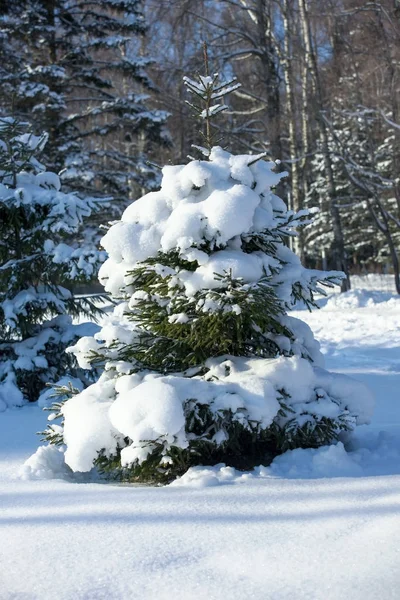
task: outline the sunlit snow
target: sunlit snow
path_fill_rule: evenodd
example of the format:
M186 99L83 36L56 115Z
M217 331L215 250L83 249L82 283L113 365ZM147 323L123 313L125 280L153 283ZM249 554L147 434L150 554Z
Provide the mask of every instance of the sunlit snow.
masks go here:
M2 599L53 600L56 586L60 600L90 599L197 600L253 599L371 600L397 598L400 527L400 300L388 292L357 290L328 300L319 312L296 314L309 323L322 345L328 368L350 374L365 383L374 391L377 401L373 421L339 444L315 450L295 450L276 459L270 467L260 467L251 473L242 473L223 466L195 468L171 486L158 488L81 483L80 476L67 470L60 450L42 451L22 466L37 445L35 432L44 427L46 415L33 406L3 412L0 421L0 453L1 535L0 554Z

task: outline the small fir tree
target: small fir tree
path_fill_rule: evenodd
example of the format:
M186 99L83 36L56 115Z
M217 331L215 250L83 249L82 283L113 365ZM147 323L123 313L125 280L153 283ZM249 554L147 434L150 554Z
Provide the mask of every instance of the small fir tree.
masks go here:
M34 136L27 125L12 118L1 118L0 123L0 389L0 409L7 406L22 405L26 400L35 401L48 382L55 382L68 372L74 374L76 366L72 356L64 353L65 348L84 333L85 329L93 330L93 326L72 326L71 317L83 313L91 316L97 309L89 299L75 297L71 290L72 285L92 279L102 254L93 247L74 247L66 243L71 235L76 233L83 221L99 208L99 201L91 198L83 199L74 194L65 194L60 191L60 181L58 175L47 171L37 159L47 142L47 135Z
M296 302L302 301L310 308L315 305L315 294L340 281L343 274L306 270L286 243L297 227L308 222L307 211L294 215L272 191L285 174L275 172L275 163L263 161L264 155L233 155L219 147L210 147L211 117L221 111L217 105L222 87L217 76L203 76L197 81L186 79L187 86L206 107L198 113L205 120L206 160L192 160L184 166L164 166L161 190L146 195L127 208L120 221L113 225L102 241L110 256L100 269L100 280L119 303L97 337L83 337L73 349L82 367L97 366L103 369L99 381L63 404L60 413L64 420L62 435L50 425L47 436L66 443L65 461L75 471L88 471L94 465L120 479L165 482L185 472L191 465L224 463L246 469L260 463L268 464L275 455L295 447L316 447L336 439L340 432L368 420L371 399L363 386L344 376L328 373L321 368L321 354L308 326L286 313Z

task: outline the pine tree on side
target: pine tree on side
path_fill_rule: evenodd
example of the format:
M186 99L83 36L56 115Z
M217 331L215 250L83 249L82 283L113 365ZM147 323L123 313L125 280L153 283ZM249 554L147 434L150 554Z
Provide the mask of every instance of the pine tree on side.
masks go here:
M93 247L73 247L65 241L80 228L84 220L99 209L99 201L93 198L83 199L74 194L65 194L60 191L60 178L54 173L48 172L38 159L46 144L47 135L34 136L27 125L12 118L1 118L0 124L0 410L10 406L18 406L37 399L47 383L56 382L64 375L77 373L77 366L72 356L65 354L64 349L84 333L96 330L97 326L89 324L73 326L71 318L80 314L93 315L97 309L89 299L75 298L71 290L73 285L92 279L102 257L100 252Z
M264 155L234 155L212 144L211 116L221 111L220 100L224 93L217 77L207 76L185 81L202 105L197 112L206 120L204 160L191 160L188 164L164 167L161 190L145 195L126 209L121 220L112 226L102 241L109 255L98 275L108 291L119 303L96 337L83 337L73 349L82 368L97 366L104 371L97 382L63 404L60 414L64 420L62 434L57 433L57 442L66 444L65 461L73 471L89 471L93 467L130 481L170 481L193 465L221 463L245 469L261 463L268 464L274 456L290 448L319 446L334 441L342 430L350 430L369 419L372 400L365 387L349 378L324 371L319 346L306 324L286 314L298 301L315 307L315 294L339 281L344 274L305 269L286 243L297 227L308 222L307 211L295 215L273 191L285 173L275 173L275 163L263 161ZM47 429L48 440L54 439L53 424Z
M0 105L5 113L29 120L34 119L36 127L49 133L49 140L45 150L46 163L51 170L57 173L63 170L63 183L73 190L91 194L95 191L126 201L132 189L149 189L158 184L159 175L158 170L146 163L155 147L170 142L165 127L166 113L149 107L150 96L155 90L145 70L151 61L140 54L140 40L146 29L141 10L141 0L104 0L100 3L90 0L78 3L65 0L52 0L48 2L33 2L29 0L5 1L5 10L0 19Z

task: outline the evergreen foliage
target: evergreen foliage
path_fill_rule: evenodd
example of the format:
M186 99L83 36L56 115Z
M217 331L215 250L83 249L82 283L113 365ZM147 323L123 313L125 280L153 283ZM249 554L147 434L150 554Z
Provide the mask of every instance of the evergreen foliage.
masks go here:
M234 78L228 81L220 81L218 73L214 73L211 77L208 72L208 54L207 45L204 43L204 53L206 69L206 76L199 76L197 81L185 76L183 80L188 91L195 96L197 103L185 101L193 110L196 117L205 123L205 131L201 130L198 132L204 141L206 146L204 154L209 153L213 147L219 143L220 139L217 138L217 132L212 130L213 119L228 109L227 105L223 103L224 97L236 90L242 85Z
M110 256L100 269L100 280L119 303L96 337L83 337L73 349L82 368L96 366L104 371L96 383L65 402L61 408L66 463L75 471L88 471L95 465L108 476L130 481L167 482L184 473L191 465L224 463L243 469L268 462L279 453L295 447L316 447L336 439L342 430L350 430L367 419L369 408L365 389L348 378L323 371L319 346L307 325L286 314L299 301L315 307L315 293L324 293L324 287L339 283L344 274L305 269L286 243L296 233L294 228L307 224L311 218L306 210L294 215L273 191L285 173L275 173L275 163L263 161L264 155L234 156L218 147L204 150L207 160L191 160L186 166L164 167L161 190L142 197L126 209L120 222L115 223L101 241ZM199 77L198 90L205 83L218 89L218 78Z
M92 246L82 247L68 245L67 240L78 231L84 220L99 209L100 202L93 198L82 199L74 194L65 194L60 191L60 181L58 175L47 171L38 159L46 144L47 135L36 136L31 133L28 125L12 118L2 118L0 122L0 387L0 406L21 404L27 400L37 400L46 383L57 381L65 372L73 373L76 366L72 356L64 353L65 348L85 331L84 326L71 326L71 317L83 314L90 316L99 311L89 298L75 298L72 292L73 285L91 280L98 267L102 253Z
M329 123L329 129L328 148L335 182L336 196L335 203L339 207L347 255L352 258L362 259L370 251L373 228L370 216L364 205L364 199L359 192L351 183L347 175L345 165L340 156L338 145L343 144L349 147L354 155L359 157L365 153L365 137L357 136L351 123L339 109L332 114L332 119ZM304 234L308 257L318 260L321 256L325 258L328 266L332 253L333 235L329 201L328 184L325 174L324 165L324 154L320 141L311 162L314 177L309 187L305 202L307 208L317 208L318 212L314 223L306 228Z
M139 0L112 0L73 2L62 0L39 2L27 0L4 1L4 11L0 18L0 105L5 112L23 119L34 119L36 126L50 134L44 154L49 169L57 173L63 170L63 181L72 190L92 194L96 190L126 201L132 187L150 189L158 184L159 172L147 163L155 146L170 143L164 127L167 113L149 107L154 87L145 70L152 61L141 54L140 43L146 29Z
M83 387L78 380L74 380L78 383L78 387L75 388L70 376L64 380L62 379L56 384L51 386L48 391L48 398L51 402L50 406L44 408L44 410L51 411L51 414L46 429L40 433L43 437L43 441L48 441L52 444L58 446L62 446L64 442L62 433L63 425L63 421L62 408L64 403L75 395L79 394ZM60 423L52 423L58 419Z
M345 98L337 97L337 107L332 111L327 123L329 127L329 153L335 180L337 197L335 201L340 211L346 250L353 263L368 265L369 261L388 262L388 247L385 236L377 225L370 208L371 202L378 215L374 201L374 194L378 197L388 211L396 214L396 200L394 196L394 136L389 134L385 137L385 127L380 124L375 111L366 108L357 104L356 78L348 77L342 80L343 87L347 87L349 95ZM309 187L305 204L309 208L318 207L318 214L314 223L305 229L305 241L308 256L316 261L321 255L327 257L328 267L333 237L328 198L328 186L324 173L324 158L320 144L311 162L315 176ZM389 223L394 238L398 236L396 223ZM381 144L375 143L378 138L383 140Z

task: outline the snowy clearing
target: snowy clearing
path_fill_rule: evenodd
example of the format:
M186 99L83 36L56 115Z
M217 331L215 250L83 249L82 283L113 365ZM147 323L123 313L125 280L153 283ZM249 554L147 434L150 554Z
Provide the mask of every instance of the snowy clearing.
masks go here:
M272 466L245 475L223 467L193 469L181 480L166 488L73 483L59 479L33 480L16 478L16 474L37 445L36 432L44 427L46 415L33 405L0 414L0 493L1 497L0 598L6 600L87 599L239 599L276 600L291 599L358 600L398 598L400 546L400 300L386 292L356 291L322 301L323 310L309 314L306 310L292 314L307 321L320 341L330 370L346 373L366 383L376 395L376 410L371 426L360 427L345 449L341 444L316 450L297 450L275 460Z

